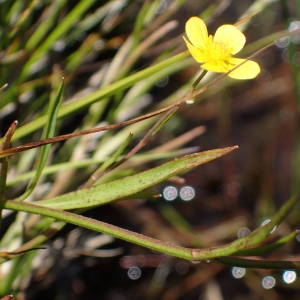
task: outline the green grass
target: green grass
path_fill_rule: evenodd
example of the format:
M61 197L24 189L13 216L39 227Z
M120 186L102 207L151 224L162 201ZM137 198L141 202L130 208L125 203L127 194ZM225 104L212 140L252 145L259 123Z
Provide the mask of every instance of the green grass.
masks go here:
M225 74L206 73L199 85L193 85L200 74L199 65L193 61L186 50L183 40L185 18L182 11L203 17L211 28L225 23L237 23L224 11L224 22L220 17L224 6L217 1L206 1L195 12L189 1L174 1L164 10L162 1L147 1L143 4L125 0L100 1L84 0L71 4L64 0L48 1L21 1L14 0L0 2L0 128L2 136L0 140L0 206L2 213L0 249L0 296L21 293L22 286L28 287L28 278L34 274L34 262L41 258L45 243L51 247L57 233L61 233L66 242L69 236L62 229L71 224L120 239L168 255L189 260L212 260L218 264L251 268L282 269L300 269L288 246L295 241L299 219L294 213L298 200L298 148L295 144L290 170L293 186L289 187L282 205L278 205L268 158L274 156L272 135L264 138L262 126L258 125L255 134L267 144L264 155L242 157L241 176L233 176L233 160L247 148L248 131L242 134L247 143L220 162L206 163L227 154L236 148L233 141L240 129L234 125L230 115L241 107L245 110L256 102L263 107L264 103L259 96L272 94L270 87L273 76L277 78L276 69L282 62L268 60L267 54L277 37L289 34L284 26L274 26L274 14L282 9L286 14L286 24L292 19L287 1L253 1L252 5L239 11L239 26L250 38L242 54L260 62L263 71L258 79L248 82L229 79ZM168 180L180 186L187 172L203 164L194 182L206 181L209 187L212 168L218 168L222 186L228 187L231 182L242 187L256 176L261 180L259 187L250 185L246 199L256 195L252 203L236 213L240 214L246 207L248 215L255 216L244 225L257 229L246 237L236 238L230 229L219 230L216 240L197 229L198 223L203 225L209 217L205 211L195 215L189 209L167 203L160 207L159 188ZM106 209L126 215L126 199L143 199L141 206L151 210L164 225L158 226L154 218L142 218L133 209L131 217L144 222L139 233L112 224L114 217L105 222L83 216L87 211L109 203L119 203ZM291 61L291 75L295 96L299 98L299 69ZM198 137L204 132L191 129L217 119L218 133L212 132L210 126L206 128L206 140ZM207 199L200 199L211 212L213 220L220 209L213 210L214 204L207 190ZM256 26L262 19L270 21L261 32ZM259 227L260 218L273 216L267 225ZM272 228L283 222L285 230L272 233ZM289 54L297 53L299 44L290 44ZM212 149L208 151L194 151L199 144ZM221 199L233 201L230 194L224 193ZM206 225L208 230L215 230L217 225ZM246 99L246 108L241 106L244 99L233 100L240 97ZM131 200L129 205L136 205L137 200ZM276 259L267 259L271 252ZM233 177L239 177L240 182L234 182ZM285 73L278 79L285 81ZM146 228L152 228L153 237ZM16 217L9 218L12 211ZM295 6L300 11L298 0Z

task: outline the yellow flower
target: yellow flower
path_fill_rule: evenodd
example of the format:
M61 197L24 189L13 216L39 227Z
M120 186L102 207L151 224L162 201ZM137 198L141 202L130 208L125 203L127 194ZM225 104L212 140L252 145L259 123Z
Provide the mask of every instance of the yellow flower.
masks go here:
M239 29L232 25L226 24L219 27L214 36L208 34L207 28L203 20L197 17L192 17L186 22L185 29L187 38L183 37L189 51L193 58L199 63L203 69L215 72L226 73L233 69L234 70L228 74L229 77L237 79L248 79L255 78L260 72L259 64L251 60L236 58L232 56L240 51L244 47L246 40L245 36ZM238 66L235 70L234 67Z

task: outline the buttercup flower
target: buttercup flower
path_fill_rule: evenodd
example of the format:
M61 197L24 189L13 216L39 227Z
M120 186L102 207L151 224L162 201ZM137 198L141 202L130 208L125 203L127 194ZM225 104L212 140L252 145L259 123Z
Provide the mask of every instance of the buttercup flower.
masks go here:
M255 61L232 57L244 47L246 39L243 33L235 26L227 24L220 26L216 31L214 36L208 34L207 28L203 20L197 17L192 17L186 22L185 29L187 38L183 37L189 51L192 56L197 62L201 64L201 68L205 70L222 73L226 73L233 69L234 70L227 75L230 77L236 79L248 79L255 78L260 72L260 67Z

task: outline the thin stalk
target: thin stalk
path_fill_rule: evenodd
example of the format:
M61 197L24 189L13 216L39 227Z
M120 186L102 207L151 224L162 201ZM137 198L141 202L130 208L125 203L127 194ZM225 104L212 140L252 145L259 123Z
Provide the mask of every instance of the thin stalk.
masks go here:
M87 134L109 130L117 129L161 114L177 106L181 106L181 104L203 93L208 90L214 85L222 80L231 72L247 61L246 59L245 61L237 66L227 73L222 74L216 77L216 78L199 89L193 90L176 102L163 108L151 112L146 114L120 123L103 126L54 137L36 142L29 143L18 147L11 148L6 150L0 151L0 158L10 156L16 153L24 151L44 145L66 140L75 137ZM85 98L83 98L72 105L63 107L58 114L58 118L78 109L83 107L83 100L90 104L100 97L105 95L108 96L116 89L128 87L131 83L136 81L136 78L140 77L139 73L143 73L143 76L148 73L151 68L151 72L159 66L165 65L165 62L139 72L119 81L104 89L105 91L101 90L92 96ZM14 137L18 134L18 138L24 135L24 131L27 133L42 126L46 120L44 116L34 121L34 125L29 124L30 129L28 128L24 129L16 133ZM250 59L256 56L274 44L274 41L263 48L259 50L247 58ZM177 55L167 60L169 65L171 61L176 61L186 56L186 52ZM115 86L115 89L111 88Z
M104 171L108 172L118 167L123 164L131 158L139 151L144 147L146 146L153 136L174 114L178 109L178 107L176 107L171 110L164 113L152 126L147 133L138 143L135 147L124 156L121 160L117 161L116 160L109 165L106 166L108 167L104 169L102 165L98 170L95 171L87 182L84 186L84 188L87 188L92 186L104 173ZM120 150L124 150L121 146Z
M54 135L56 124L57 118L57 114L59 110L62 101L62 97L63 93L64 83L62 82L58 90L57 95L52 97L50 101L49 106L47 112L48 118L48 122L47 122L43 132L43 138L48 138ZM37 159L36 164L36 171L34 176L31 181L26 190L22 195L18 197L18 201L22 201L29 197L34 190L38 183L42 174L42 172L46 164L47 159L50 152L50 145L47 145L40 148L40 153Z
M5 196L6 184L8 168L8 162L6 157L0 159L0 222L2 218L2 210L4 206L5 200ZM18 123L17 121L14 121L10 126L5 135L3 141L2 145L0 147L1 151L2 149L4 150L9 147L11 139L14 133Z
M240 256L247 256L260 255L260 256L265 254L270 253L281 247L289 242L294 239L299 232L299 230L296 230L283 237L270 244L257 248L237 252L235 255Z
M111 157L104 161L102 165L95 171L93 173L87 181L82 188L86 189L92 187L100 178L102 176L107 172L111 170L117 166L119 158L123 153L131 140L132 142L133 135L134 134L130 133L126 140L122 143L118 149L113 153Z
M295 205L298 201L298 197L293 197L273 216L272 221L256 230L247 236L239 239L229 244L213 248L197 249L193 249L180 246L153 238L97 220L69 212L53 209L30 203L19 202L8 200L5 204L5 208L8 209L27 212L41 215L49 217L99 232L105 233L115 237L140 246L169 255L189 260L208 260L232 255L238 251L254 247L263 241L270 233L273 227L279 224ZM300 265L294 265L294 267L300 268Z
M208 72L207 70L203 70L199 76L195 81L192 86L193 86L193 89L196 89L197 86L207 73Z

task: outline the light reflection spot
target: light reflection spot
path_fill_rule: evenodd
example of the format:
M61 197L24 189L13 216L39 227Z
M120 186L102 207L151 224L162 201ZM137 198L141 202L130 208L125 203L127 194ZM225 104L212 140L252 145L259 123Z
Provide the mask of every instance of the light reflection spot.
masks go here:
M179 194L180 198L184 201L190 201L194 198L196 193L194 188L191 186L185 186L180 189Z
M237 279L240 279L244 277L246 273L246 269L245 268L237 267L233 267L231 271L233 277Z
M136 266L133 266L128 269L127 274L129 278L129 279L133 280L137 280L141 277L142 273L141 269L140 268Z
M251 233L251 230L247 227L241 227L238 231L237 233L237 237L240 238L244 237Z
M190 100L186 100L186 104L194 104L195 103L194 99L188 99Z
M271 222L271 219L268 218L266 219L261 223L261 227L265 226L266 225ZM277 226L274 226L270 231L271 234L274 233L277 228Z
M169 185L171 186L166 186L163 190L163 198L167 201L174 201L178 196L178 189L174 186L173 186Z
M297 273L295 271L291 270L287 270L283 272L282 277L283 281L287 284L290 284L294 282L297 278Z
M262 221L261 226L262 227L266 225L271 222L271 219L266 219Z
M272 289L276 284L276 280L273 276L269 275L262 277L262 284L263 288L269 290L267 289Z

